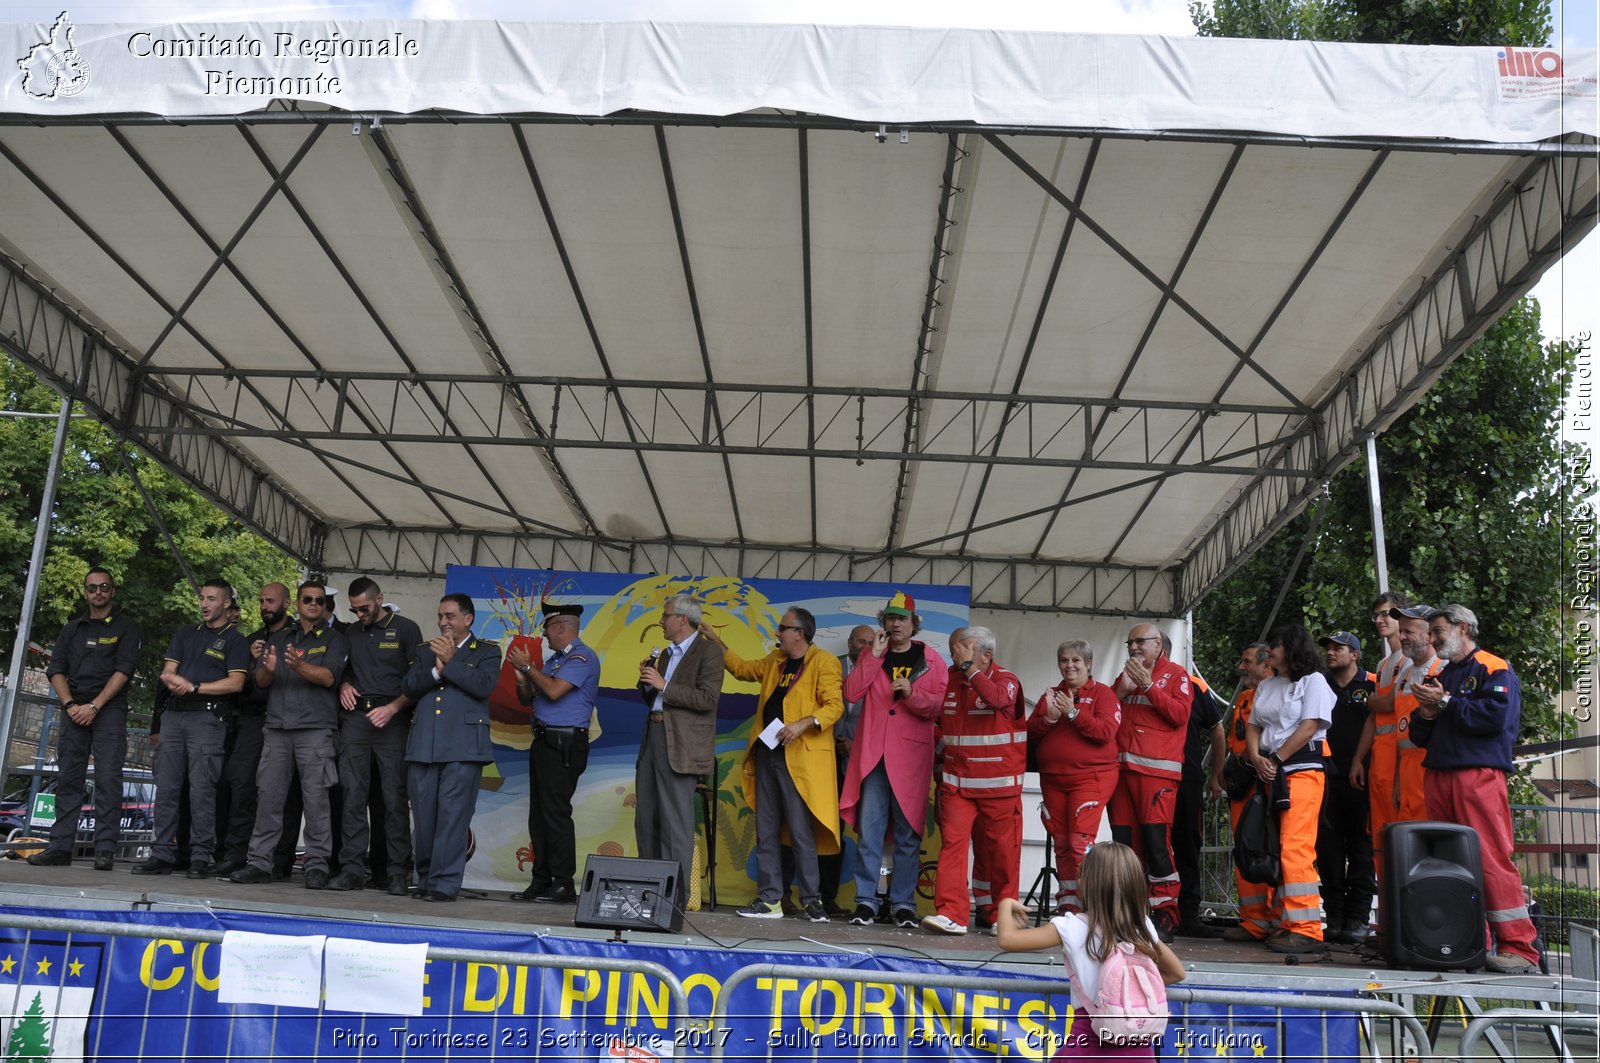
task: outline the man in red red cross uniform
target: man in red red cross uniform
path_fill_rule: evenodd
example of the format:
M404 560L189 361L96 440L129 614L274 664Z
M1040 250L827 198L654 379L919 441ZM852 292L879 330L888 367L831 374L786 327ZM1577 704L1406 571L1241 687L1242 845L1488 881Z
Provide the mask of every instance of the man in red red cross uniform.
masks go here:
M948 934L966 934L969 914L975 904L982 924L993 925L996 901L1019 896L1022 819L1021 796L1026 763L1027 733L1024 695L1018 677L995 663L996 637L990 629L972 625L950 643L953 662L938 723L944 751L937 798L941 842L935 890L935 913L921 920L927 930ZM968 880L968 845L975 849L975 866L986 874L988 881Z
M1114 839L1134 848L1145 864L1152 920L1163 942L1171 942L1178 920L1177 901L1181 887L1170 842L1192 696L1188 672L1163 655L1161 633L1155 625L1146 623L1133 626L1126 641L1128 660L1112 687L1124 709L1118 736L1120 774L1109 811Z

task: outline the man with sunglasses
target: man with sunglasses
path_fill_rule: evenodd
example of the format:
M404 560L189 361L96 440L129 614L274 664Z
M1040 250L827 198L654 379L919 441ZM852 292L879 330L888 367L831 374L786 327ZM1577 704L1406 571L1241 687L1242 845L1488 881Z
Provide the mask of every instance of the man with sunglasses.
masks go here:
M403 680L413 664L422 641L419 624L385 608L382 590L374 580L361 576L349 586L349 605L359 621L344 630L349 643L349 669L340 689L340 729L339 776L342 793L342 822L339 873L327 883L330 890L356 890L366 886L369 842L374 828L382 829L384 867L372 866L373 877L385 877L390 895L405 896L411 851L411 816L407 797L405 752L411 721L411 700L402 691ZM375 772L382 795L382 823L369 825L368 794Z
M98 566L89 570L82 590L87 609L64 626L56 641L46 674L61 706L58 743L59 776L56 791L56 816L49 846L27 859L34 866L70 865L83 799L88 761L92 754L96 770L94 860L95 870L112 871L120 833L123 770L127 747L127 685L137 665L143 637L139 624L115 607L115 586L110 572Z
M197 878L209 874L211 850L215 840L215 790L221 767L226 728L225 718L237 693L243 688L250 652L242 634L228 620L227 607L234 599L233 587L223 579L210 579L201 587L199 595L200 624L179 628L169 645L160 682L167 692L155 754L156 799L154 813L154 835L150 858L132 869L134 874L163 875L173 872L179 823L180 797L187 786L190 814L190 875Z
M309 580L297 590L297 621L269 638L255 673L256 685L269 691L258 780L258 806L247 866L229 876L233 883L271 882L273 855L284 829L284 808L296 769L299 773L304 822L306 889L326 888L332 854L332 828L329 790L338 780L335 740L339 709L337 687L348 662L348 642L343 634L326 623L328 599L323 583Z
M1145 623L1132 627L1125 643L1129 659L1112 687L1124 709L1118 733L1119 775L1109 810L1114 839L1133 848L1140 855L1147 873L1152 921L1164 943L1172 942L1178 923L1178 902L1181 886L1171 840L1193 694L1187 671L1164 655L1162 636L1156 625Z
M576 845L571 800L588 761L590 724L599 689L600 657L578 637L582 605L542 604L545 643L551 651L540 669L533 668L525 647L511 647L506 658L516 671L519 702L533 706L530 778L529 836L534 855L530 886L510 895L511 900L563 904L575 903Z

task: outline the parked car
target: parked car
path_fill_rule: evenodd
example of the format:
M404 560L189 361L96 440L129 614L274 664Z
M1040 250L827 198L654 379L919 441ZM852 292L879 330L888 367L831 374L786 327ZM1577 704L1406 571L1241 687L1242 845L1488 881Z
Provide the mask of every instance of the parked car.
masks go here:
M153 833L153 815L155 786L149 770L129 769L124 774L120 841L124 847L147 845ZM53 817L43 820L35 819L30 801L30 776L13 774L8 780L7 792L0 799L0 838L10 839L15 835L46 836ZM95 780L91 777L86 784L86 795L79 820L76 841L79 846L92 846L96 822L94 795ZM46 767L40 774L39 794L54 794L58 783L54 767Z

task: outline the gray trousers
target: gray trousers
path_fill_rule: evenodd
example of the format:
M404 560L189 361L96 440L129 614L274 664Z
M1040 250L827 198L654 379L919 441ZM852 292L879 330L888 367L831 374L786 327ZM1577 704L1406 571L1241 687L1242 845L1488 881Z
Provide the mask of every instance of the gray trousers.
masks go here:
M694 802L698 775L675 773L669 763L665 725L659 721L647 721L636 768L636 802L635 831L638 854L641 858L675 861L679 864L679 903L687 893L687 878L692 873L696 816Z
M154 836L151 855L154 862L173 863L181 796L187 784L190 820L190 864L209 863L215 836L216 786L222 763L226 724L207 710L169 710L162 714L160 739L155 758L156 796L154 814Z
M127 747L127 708L102 709L87 727L76 724L65 712L59 713L58 763L59 773L56 794L56 818L50 834L50 849L70 854L73 850L85 791L86 768L92 754L95 766L95 823L94 846L96 855L116 855L119 843L123 794L122 779Z
M758 740L755 746L756 846L759 900L777 904L787 891L782 869L781 850L782 826L788 825L802 905L820 900L819 876L813 821L810 810L798 792L788 770L784 748L771 750Z
M374 728L357 712L341 712L339 779L342 792L342 837L338 863L342 874L347 870L363 870L370 843L368 798L374 762L377 766L384 805L383 831L386 843L387 875L403 881L411 860L411 822L407 791L408 766L404 758L409 729L409 717L392 719L384 728ZM374 874L384 869L372 868Z
M412 798L416 823L415 856L418 890L456 896L461 888L467 856L470 824L474 813L483 768L482 764L465 762L413 763L408 764L408 785Z
M263 732L263 747L257 777L257 815L249 849L248 865L262 871L272 871L273 853L283 831L284 807L296 766L300 774L306 855L303 869L327 872L331 857L331 817L328 790L339 781L332 729L285 729L266 727Z

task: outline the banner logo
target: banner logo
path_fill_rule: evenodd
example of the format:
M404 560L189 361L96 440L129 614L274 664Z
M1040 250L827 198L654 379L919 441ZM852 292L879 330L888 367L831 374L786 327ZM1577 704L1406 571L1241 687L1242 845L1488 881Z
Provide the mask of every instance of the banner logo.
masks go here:
M12 1017L0 1020L0 1043L5 1045L5 1059L83 1060L86 1054L85 1035L100 974L103 945L99 942L46 942L35 939L28 943L0 942L0 997Z
M1561 52L1551 49L1531 49L1506 46L1496 51L1496 79L1501 99L1536 99L1556 97L1571 99L1593 99L1596 94L1596 79L1593 73L1569 73Z
M84 90L89 83L90 71L88 63L73 45L73 28L67 11L63 11L52 26L49 38L30 48L25 56L17 60L17 66L23 72L22 89L28 95L36 99L54 99L75 96Z

